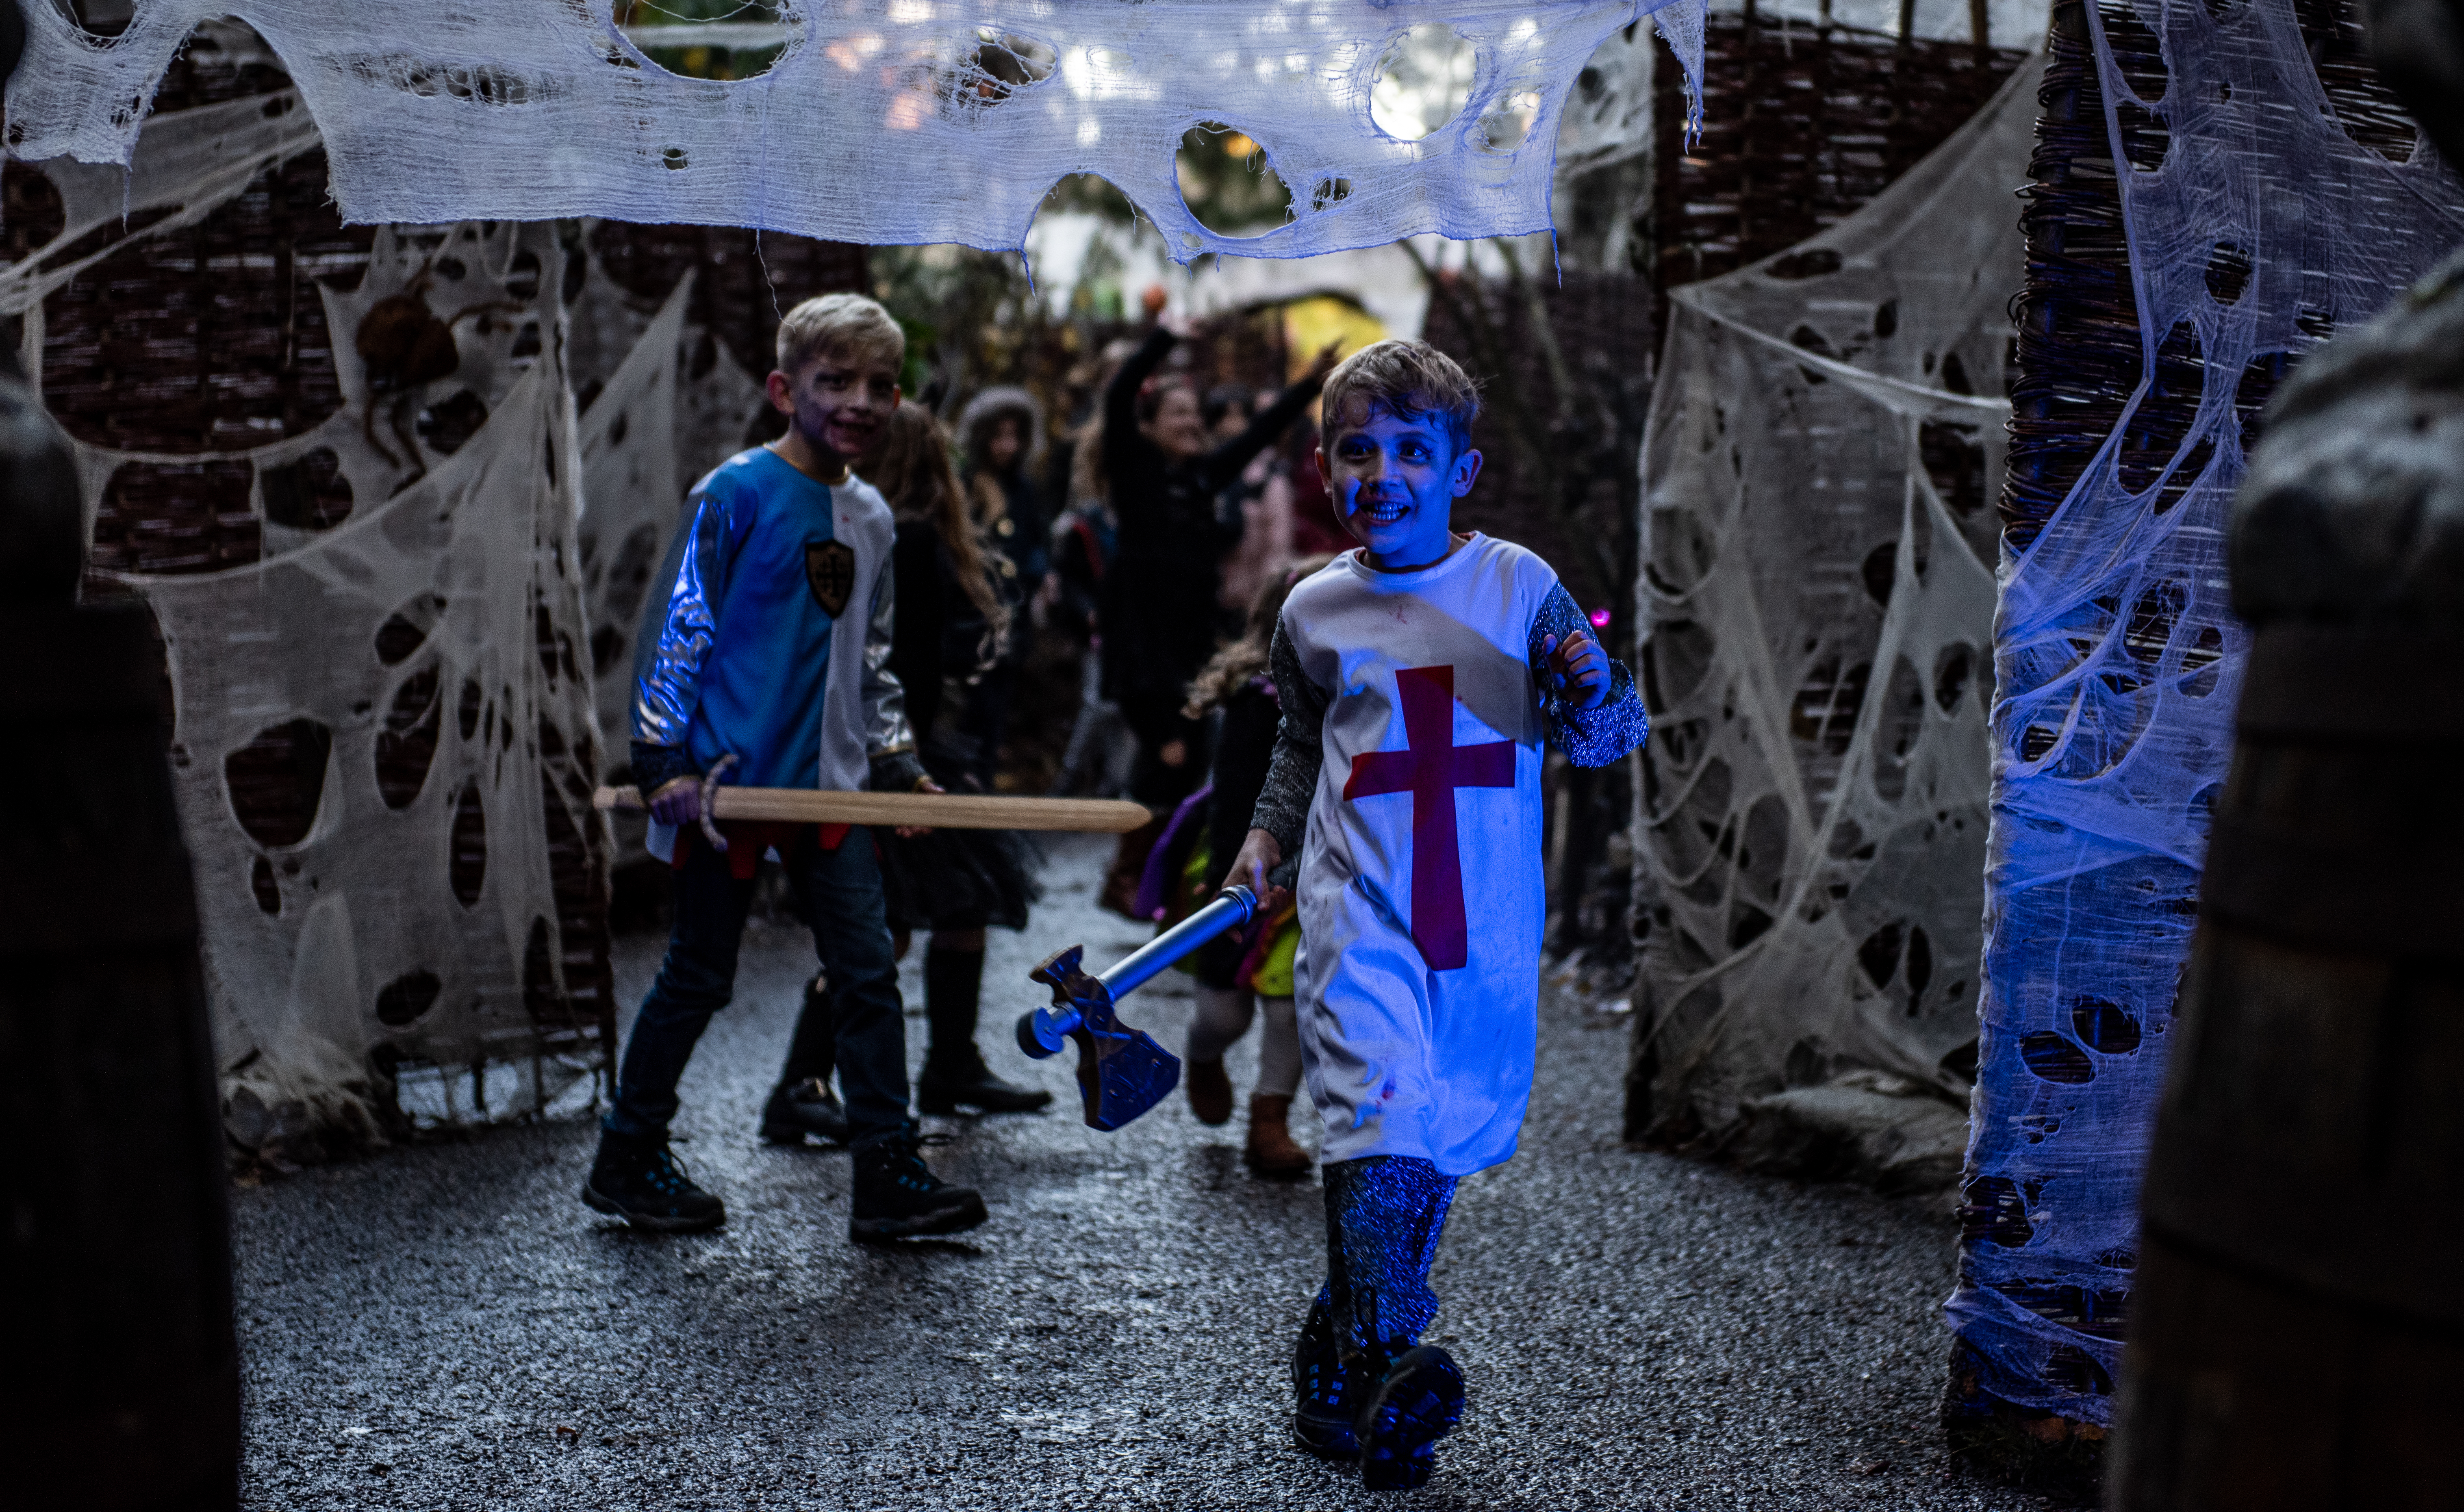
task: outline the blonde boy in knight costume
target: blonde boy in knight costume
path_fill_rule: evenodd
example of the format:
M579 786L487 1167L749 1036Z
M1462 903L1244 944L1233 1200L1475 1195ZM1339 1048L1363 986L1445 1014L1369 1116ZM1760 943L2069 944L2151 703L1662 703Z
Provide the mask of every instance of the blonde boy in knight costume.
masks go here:
M1515 544L1450 529L1451 503L1471 491L1483 458L1469 444L1478 395L1456 362L1421 341L1385 340L1353 355L1326 380L1318 464L1344 525L1361 544L1291 591L1269 657L1284 713L1272 768L1231 877L1265 893L1265 876L1298 848L1298 1008L1307 1085L1323 1117L1330 1270L1295 1350L1296 1440L1312 1454L1357 1460L1370 1489L1407 1489L1428 1479L1435 1442L1461 1418L1462 1375L1445 1350L1418 1344L1438 1307L1427 1278L1457 1180L1511 1157L1532 1083L1543 917L1543 743L1554 739L1578 765L1601 766L1641 744L1646 721L1628 668L1608 659L1550 566Z

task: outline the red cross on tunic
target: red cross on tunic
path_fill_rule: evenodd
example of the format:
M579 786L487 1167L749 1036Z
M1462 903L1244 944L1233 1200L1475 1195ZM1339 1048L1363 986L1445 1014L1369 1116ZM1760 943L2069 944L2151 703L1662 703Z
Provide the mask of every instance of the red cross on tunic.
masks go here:
M1347 800L1408 791L1412 796L1411 934L1431 970L1457 970L1467 963L1467 941L1455 793L1461 786L1514 787L1516 748L1510 739L1462 747L1453 745L1454 668L1450 665L1398 669L1396 680L1406 732L1407 750L1355 755L1343 793Z

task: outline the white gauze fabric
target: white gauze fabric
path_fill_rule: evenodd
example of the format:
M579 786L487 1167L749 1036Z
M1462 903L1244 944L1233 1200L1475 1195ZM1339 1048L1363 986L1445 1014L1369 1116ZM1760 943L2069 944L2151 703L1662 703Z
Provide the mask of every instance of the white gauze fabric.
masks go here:
M597 1063L596 1030L565 1003L550 831L585 849L594 879L605 867L605 830L587 806L600 760L581 656L584 631L573 534L580 482L557 293L565 255L552 224L381 229L360 287L347 294L320 286L344 405L313 430L246 450L156 455L75 444L88 520L113 473L125 462L239 462L252 468L251 506L263 519L265 471L328 450L357 503L344 524L321 533L263 521L264 560L239 569L195 576L117 575L150 603L164 632L174 696L174 777L186 842L194 866L218 1061L232 1131L250 1146L323 1125L370 1127L371 1054L388 1046L405 1062L455 1069L407 1099L414 1113L503 1115L548 1104ZM60 188L68 224L54 241L0 273L0 311L26 315L28 357L40 362L42 297L109 250L68 258L60 251L127 208L138 239L194 223L269 166L319 142L308 114L289 91L155 118L136 144L123 196L119 171L54 160L39 166ZM229 793L226 759L264 731L305 718L331 734L313 825L296 844L266 845L244 831ZM406 296L427 304L453 334L455 371L428 385L374 383L351 340L372 308ZM415 422L427 408L460 398L485 420L449 455ZM495 1066L470 1084L461 1069Z
M1207 252L1287 258L1372 246L1428 231L1463 239L1547 230L1554 142L1572 81L1605 36L1653 13L1695 86L1701 75L1701 0L1422 0L1404 8L1375 0L813 0L790 7L785 51L759 77L731 82L685 78L659 68L614 27L606 0L498 0L487 6L411 9L371 0L145 0L121 37L93 38L52 6L27 6L27 55L9 82L7 144L19 157L126 162L164 68L201 19L234 13L273 44L326 137L337 201L355 223L584 217L755 227L870 244L957 243L1017 250L1046 192L1067 174L1098 173L1131 197L1183 263ZM1259 236L1226 237L1202 225L1180 198L1174 160L1185 131L1208 121L1250 135L1292 195L1291 221ZM1468 103L1423 141L1399 142L1372 123L1370 91L1385 50L1411 26L1446 24L1478 51ZM1013 88L976 64L983 42L1006 37L1043 77Z
M1671 322L1644 447L1639 620L1654 728L1637 803L1650 924L1639 978L1638 1066L1647 1126L1661 1139L1728 1135L1753 1097L1851 1071L1881 1071L1964 1100L1975 1012L1988 770L1985 735L1998 519L1990 504L2003 463L2005 304L2024 274L2009 187L2025 172L2040 65L2023 66L1973 120L1851 219L1761 265L1671 292Z

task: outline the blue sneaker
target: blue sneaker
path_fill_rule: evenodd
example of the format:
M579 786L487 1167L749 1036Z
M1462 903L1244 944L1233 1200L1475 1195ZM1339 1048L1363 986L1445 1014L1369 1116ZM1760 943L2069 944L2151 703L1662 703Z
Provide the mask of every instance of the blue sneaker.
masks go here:
M1460 1370L1445 1349L1431 1346L1417 1346L1394 1357L1354 1423L1364 1487L1374 1491L1413 1489L1425 1483L1434 1470L1434 1444L1458 1425L1465 1406L1465 1389Z

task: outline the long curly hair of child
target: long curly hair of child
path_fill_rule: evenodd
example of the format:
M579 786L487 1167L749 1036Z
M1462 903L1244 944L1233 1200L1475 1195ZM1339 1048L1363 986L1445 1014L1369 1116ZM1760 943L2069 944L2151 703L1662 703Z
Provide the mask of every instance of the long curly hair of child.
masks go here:
M1285 570L1269 577L1252 601L1243 636L1225 643L1191 683L1182 716L1195 719L1227 699L1267 668L1274 632L1287 596L1297 584L1324 568L1335 559L1330 555L1316 555L1292 562Z
M893 410L885 428L881 447L863 471L900 519L922 519L933 527L947 553L954 573L987 624L998 630L1006 624L1007 612L997 594L952 463L949 437L928 406L906 402Z

